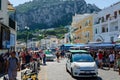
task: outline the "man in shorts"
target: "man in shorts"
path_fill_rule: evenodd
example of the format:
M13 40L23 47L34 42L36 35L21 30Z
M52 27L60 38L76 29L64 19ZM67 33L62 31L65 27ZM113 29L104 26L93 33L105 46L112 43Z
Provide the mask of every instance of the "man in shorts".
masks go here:
M7 62L6 73L8 71L9 80L16 80L17 74L17 70L20 69L20 64L17 58L16 57L16 52L14 51L9 54L12 56L8 58Z
M115 56L114 52L111 52L109 56L109 62L110 60L109 69L114 66Z

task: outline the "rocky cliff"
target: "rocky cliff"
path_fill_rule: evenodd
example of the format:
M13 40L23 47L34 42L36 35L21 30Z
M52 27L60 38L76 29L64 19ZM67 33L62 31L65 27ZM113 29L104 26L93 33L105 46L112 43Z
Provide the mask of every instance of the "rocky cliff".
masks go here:
M31 29L35 29L37 28L42 29L59 27L60 26L69 25L71 23L72 19L72 17L75 13L80 14L89 13L93 13L94 11L96 12L101 10L97 7L97 6L89 4L88 4L83 0L35 0L28 2L20 5L16 7L16 16L20 29L24 29L24 28L26 25L30 27Z

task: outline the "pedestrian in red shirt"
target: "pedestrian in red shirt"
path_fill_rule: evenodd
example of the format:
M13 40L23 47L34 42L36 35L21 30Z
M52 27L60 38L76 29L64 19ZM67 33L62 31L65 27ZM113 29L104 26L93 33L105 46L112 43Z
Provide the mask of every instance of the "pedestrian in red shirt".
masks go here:
M103 66L103 52L101 51L99 51L97 55L98 57L98 63L100 68L102 69L103 68L102 64Z

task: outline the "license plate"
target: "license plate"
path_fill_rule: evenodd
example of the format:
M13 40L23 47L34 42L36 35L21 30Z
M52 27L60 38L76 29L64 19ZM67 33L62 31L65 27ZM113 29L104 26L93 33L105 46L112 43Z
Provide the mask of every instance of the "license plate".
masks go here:
M92 73L89 71L85 71L85 73Z

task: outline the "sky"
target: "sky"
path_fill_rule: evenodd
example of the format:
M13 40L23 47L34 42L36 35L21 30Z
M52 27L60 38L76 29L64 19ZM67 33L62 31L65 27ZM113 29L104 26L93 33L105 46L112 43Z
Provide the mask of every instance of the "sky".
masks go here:
M87 3L94 4L100 8L103 9L110 6L111 5L115 3L120 1L120 0L85 0ZM12 3L10 4L13 4L13 6L18 6L16 5L22 4L29 1L33 1L31 0L8 0Z

